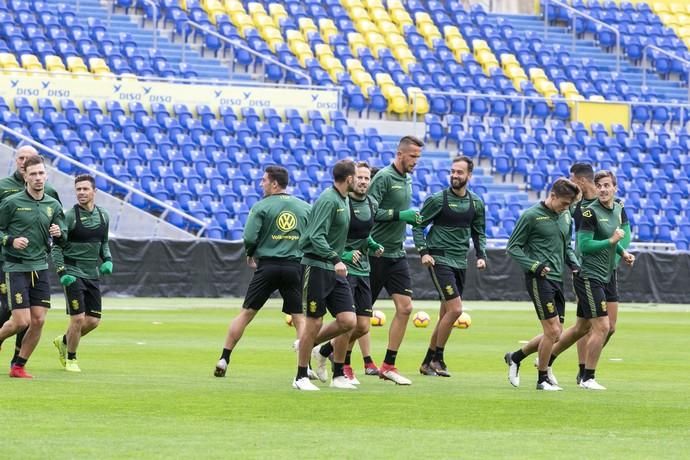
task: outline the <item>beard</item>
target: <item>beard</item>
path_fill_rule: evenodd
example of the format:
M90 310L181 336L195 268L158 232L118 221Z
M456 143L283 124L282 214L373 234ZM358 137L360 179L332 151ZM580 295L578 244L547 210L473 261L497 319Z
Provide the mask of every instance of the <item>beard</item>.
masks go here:
M467 183L467 179L463 180L457 179L451 179L451 187L456 190L458 190L466 186Z

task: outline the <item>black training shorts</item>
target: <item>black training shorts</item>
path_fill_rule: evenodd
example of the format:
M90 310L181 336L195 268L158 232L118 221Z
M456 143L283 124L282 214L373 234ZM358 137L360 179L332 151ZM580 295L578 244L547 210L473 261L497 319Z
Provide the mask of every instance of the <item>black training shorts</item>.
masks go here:
M618 302L619 299L617 287L617 272L614 270L611 276L609 283L606 284L604 288L606 298L606 302Z
M348 275L347 278L353 297L356 314L358 316L372 317L373 312L372 307L372 298L369 277L365 276Z
M412 297L413 293L408 261L405 257L396 259L381 257L374 257L370 258L370 278L372 294L372 301L375 302L382 288L385 288L389 295L398 294Z
M4 263L0 262L0 311L9 311L8 299L7 294L7 286L5 280L5 273L2 267Z
M64 288L66 301L66 310L68 315L73 316L84 313L88 316L97 318L101 318L102 304L101 297L100 284L98 279L88 279L77 277L76 281L70 285Z
M263 258L258 260L256 270L248 287L243 304L243 308L256 310L260 310L273 293L278 290L283 299L283 306L282 311L287 314L297 314L302 313L301 291L302 277L302 265L296 260Z
M51 304L50 301L51 297L48 270L39 270L41 271L19 272L5 272L5 282L7 286L7 300L11 310L28 308L32 306L38 306L50 308Z
M441 264L435 264L428 269L435 287L439 295L441 301L448 301L462 296L465 280L466 270L452 267Z
M345 277L337 276L335 271L325 269L305 264L304 268L302 301L303 303L303 310L307 317L320 318L324 316L328 310L333 317L342 312L355 312L352 294L348 281Z
M599 317L608 316L607 310L606 289L606 283L595 279L589 279L581 277L577 274L574 275L574 288L577 299L577 317L581 318L590 319Z
M546 320L558 316L561 324L565 322L565 300L563 290L563 283L548 279L544 277L526 273L525 278L526 287L532 301L539 320Z

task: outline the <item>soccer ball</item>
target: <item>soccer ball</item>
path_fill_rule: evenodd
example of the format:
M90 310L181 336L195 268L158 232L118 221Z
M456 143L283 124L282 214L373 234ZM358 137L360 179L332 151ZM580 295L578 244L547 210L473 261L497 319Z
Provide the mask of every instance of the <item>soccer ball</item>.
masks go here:
M384 325L386 321L386 317L384 313L382 311L378 310L374 310L372 314L371 321L371 325L377 327L382 326Z
M414 315L413 319L413 323L415 327L421 328L425 328L429 325L430 321L430 317L427 313L423 311L419 311Z
M454 327L462 329L466 329L470 327L472 322L470 315L467 312L463 312L454 323Z
M284 320L286 324L288 327L292 327L293 325L292 315L288 314L285 314Z

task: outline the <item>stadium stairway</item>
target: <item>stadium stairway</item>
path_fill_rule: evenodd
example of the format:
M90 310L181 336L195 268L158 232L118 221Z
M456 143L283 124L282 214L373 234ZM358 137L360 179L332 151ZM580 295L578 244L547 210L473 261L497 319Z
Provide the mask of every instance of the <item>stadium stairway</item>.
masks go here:
M578 39L576 49L572 53L572 33L565 27L551 25L548 30L548 43L555 45L560 45L563 50L570 52L574 60L590 60L593 66L602 71L616 72L615 54L604 51L592 40L586 39ZM688 96L687 88L682 88L679 81L663 80L651 70L647 74L647 85L649 92L659 98L674 99L687 102ZM514 28L525 32L530 31L538 37L546 40L544 36L544 20L537 16L500 14L502 15L488 15L489 22L496 24L497 17L504 17ZM625 56L621 56L620 76L628 82L631 87L640 88L643 80L642 69L635 66L627 60Z
M180 240L187 240L195 238L195 236L149 213L135 207L101 190L97 196L97 204L107 210L111 218L110 235L125 238L160 238ZM71 208L76 202L74 187L74 176L63 173L53 165L47 164L48 173L50 182L56 189L65 208ZM0 143L0 177L5 177L13 173L15 169L14 154L13 149Z
M153 48L153 30L143 28L134 22L135 17L113 12L110 18L110 26L107 31L116 42L120 33L128 33L132 36L140 50L147 52L149 48ZM228 68L217 59L202 57L197 50L188 47L185 51L185 60L193 70L197 72L199 78L208 79L228 80L229 75ZM94 17L99 19L106 25L108 20L108 10L113 7L110 2L102 3L98 0L80 0L77 15L84 17ZM158 48L163 57L167 59L170 64L176 65L182 61L182 47L178 44L171 42L164 32L158 36ZM56 10L58 5L65 2L59 0L46 0L46 5L52 5ZM235 78L242 78L241 74Z

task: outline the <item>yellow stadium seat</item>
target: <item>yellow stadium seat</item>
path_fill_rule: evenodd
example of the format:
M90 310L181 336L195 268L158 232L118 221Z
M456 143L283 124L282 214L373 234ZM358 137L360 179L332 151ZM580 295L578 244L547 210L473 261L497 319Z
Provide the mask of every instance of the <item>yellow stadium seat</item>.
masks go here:
M299 19L298 23L300 30L306 38L308 33L314 32L318 33L318 29L311 18L303 17Z
M500 59L501 63L504 68L508 65L511 64L515 65L520 66L520 65L515 56L515 55L507 53L504 53L500 55Z
M419 11L417 12L416 12L414 16L415 22L418 26L427 23L434 24L434 22L428 13Z
M385 9L381 8L377 8L369 10L369 16L375 23L379 24L382 22L392 22L391 17Z
M276 14L283 14L287 15L287 11L286 11L284 6L280 3L270 3L268 7L268 11L271 16L275 15ZM241 5L241 2L237 2L240 3Z
M304 37L302 35L299 31L292 29L288 29L285 34L286 42L290 43L294 41L305 41Z
M386 45L387 43L388 47L393 48L399 46L406 46L406 42L404 38L396 32L397 33L393 33L385 35Z
M469 46L467 44L465 40L459 37L446 37L446 43L450 49L454 51L457 50L464 50L464 52L470 52Z
M450 37L457 37L463 39L462 35L459 30L456 26L447 25L443 27L443 33L447 40Z
M351 72L355 70L360 70L364 71L365 70L362 63L359 59L355 59L351 58L346 60L346 67L349 72Z
M524 82L528 82L529 80L525 77L515 76L517 77L512 78L511 80L516 91L522 92L522 83Z
M317 44L316 45L314 51L315 57L319 58L322 56L333 56L333 52L330 46L325 44L319 44L321 43Z
M690 14L690 4L689 2L686 6L686 13Z
M404 58L399 61L400 65L405 72L409 73L411 65L416 63L416 59L414 57L410 57L408 58Z
M370 10L375 9L384 8L383 3L379 0L365 0L362 2L364 6L365 7Z
M427 98L420 88L413 87L408 88L409 106L409 113L412 114L416 111L416 115L426 115L429 111L429 103Z
M414 58L414 56L412 52L409 47L405 44L406 45L399 46L392 49L391 50L392 54L400 61L404 59L409 59L410 57Z
M299 62L302 67L306 67L306 61L309 59L313 59L314 57L310 49L309 51L301 51L300 53L296 53L296 56Z
M458 62L462 62L466 59L466 55L468 57L472 57L472 55L468 48L466 51L465 49L460 49L456 50L453 50L453 54L455 58Z
M370 83L366 82L359 86L361 90L364 95L368 95L371 90L372 89L376 86Z
M105 60L101 58L89 58L88 63L89 63L89 67L92 73L97 74L110 73L110 70Z
M591 95L589 98L590 101L596 101L605 102L605 98L603 96L599 95Z
M397 9L395 10L389 10L391 19L395 23L400 27L404 25L413 25L414 23L412 19L407 11L403 9Z
M267 13L263 4L256 2L251 2L247 4L247 10L249 14L253 16L255 13L259 13L267 14Z
M363 35L365 35L370 32L374 32L378 33L378 27L374 23L367 19L360 19L354 22L354 26L357 31Z
M267 27L276 28L275 23L273 19L269 16L261 13L257 13L253 18L254 22L254 25L260 32L262 28Z
M391 85L395 86L395 83L390 75L386 73L381 72L376 74L375 79L378 86L382 87Z
M244 13L246 12L243 5L241 1L237 0L224 0L223 7L228 16L231 16L236 13Z
M686 8L684 4L676 3L671 3L668 5L670 13L684 13L686 12Z
M280 25L281 21L288 18L289 16L283 7L282 11L279 9L275 9L270 8L271 7L278 4L270 4L269 7L270 13L270 15L272 18L276 27L280 27ZM282 5L278 6L282 7Z
M231 15L230 18L232 22L238 30L243 37L246 35L246 30L249 28L254 28L254 23L251 17L245 13L238 12Z
M330 38L334 35L338 33L338 30L334 23L331 19L321 18L319 21L319 27L322 37L327 43L330 42Z
M350 48L353 53L354 54L358 48L363 47L367 47L366 41L360 33L354 32L350 32L347 37Z
M487 49L482 49L484 50L475 51L475 56L478 62L481 63L490 62L494 62L498 65L498 61L495 56L491 51Z
M37 56L30 54L22 54L20 57L21 64L24 69L31 71L44 71L43 67Z
M345 70L340 60L332 55L322 55L319 59L319 61L325 70L331 73L332 70L336 70L339 72L344 72Z
M48 71L53 72L66 72L66 68L62 60L59 56L53 55L46 55L45 58L45 66Z
M288 45L291 50L296 55L302 54L306 54L313 55L310 46L306 42L302 41L293 40L292 42L288 44Z
M529 70L529 76L531 80L538 79L547 79L547 77L543 69L534 67L530 69Z
M667 3L658 1L657 2L653 2L651 6L653 11L658 14L661 13L669 12L669 9Z
M552 82L543 80L539 80L538 82L534 84L536 90L541 94L548 97L554 96L559 94L555 86Z
M567 93L574 92L579 92L574 84L575 83L564 81L559 84L559 88L561 93L564 95Z
M370 20L367 10L362 7L351 7L348 11L350 17L354 24L355 22L362 20Z
M259 32L262 37L266 42L271 50L275 51L278 44L284 43L282 36L279 30L272 26L270 27L265 27L261 30Z
M364 5L361 0L341 0L341 4L342 4L344 8L348 9L348 10L354 7L359 7L363 9Z
M408 111L408 100L407 96L403 93L401 89L397 87L392 88L398 91L388 91L387 90L388 94L384 93L383 88L382 91L388 102L388 112L399 114L406 114ZM390 89L392 87L386 87Z
M225 10L222 4L217 0L208 0L202 3L202 8L206 11L211 22L215 24L215 18L217 14L225 14Z
M67 58L67 67L71 72L75 73L86 72L88 73L88 69L81 57L75 56L71 56Z
M379 32L385 36L388 34L394 34L398 35L399 34L397 26L392 22L387 20L383 21L381 21L377 23L378 29Z
M367 71L363 70L354 70L350 72L350 74L353 82L356 84L361 86L362 82L363 83L375 84L371 76Z
M389 0L386 2L389 10L398 9L404 9L404 6L401 0Z
M513 79L517 77L528 79L523 69L519 65L509 64L504 67L504 73L509 79Z
M374 31L370 31L365 34L363 34L366 42L371 49L382 46L386 46L386 42L383 36L379 33Z
M473 41L472 39L472 48L474 51L475 56L479 51L486 50L490 50L489 46L485 40L478 39L474 39Z

